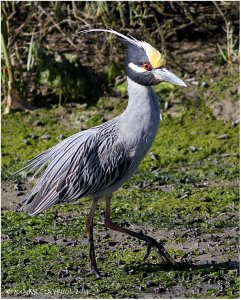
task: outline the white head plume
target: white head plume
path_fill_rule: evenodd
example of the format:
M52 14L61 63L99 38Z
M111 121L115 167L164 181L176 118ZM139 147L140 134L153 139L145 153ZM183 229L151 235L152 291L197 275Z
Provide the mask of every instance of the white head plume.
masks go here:
M97 32L106 32L114 34L120 37L125 40L131 44L144 49L147 55L152 66L156 68L161 66L165 64L165 59L163 55L157 50L148 43L144 41L140 41L131 36L129 37L126 36L114 30L110 29L90 29L88 30L80 31L80 33Z
M143 47L143 43L146 43L142 41L139 41L133 37L132 36L128 37L114 30L110 29L88 29L90 30L86 30L80 31L80 33L97 32L108 32L116 35L122 38L130 43L139 47Z

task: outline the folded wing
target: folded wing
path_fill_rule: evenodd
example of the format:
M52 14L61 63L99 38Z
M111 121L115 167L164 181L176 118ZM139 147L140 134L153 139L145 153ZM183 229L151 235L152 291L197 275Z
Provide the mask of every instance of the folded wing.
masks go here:
M47 167L23 205L22 209L33 215L40 213L56 203L74 201L84 196L94 195L109 187L119 181L129 168L132 162L124 144L119 142L116 134L117 128L116 119L112 120L94 128L78 133L65 140L31 160L27 166L19 171L37 169L36 175L47 165Z

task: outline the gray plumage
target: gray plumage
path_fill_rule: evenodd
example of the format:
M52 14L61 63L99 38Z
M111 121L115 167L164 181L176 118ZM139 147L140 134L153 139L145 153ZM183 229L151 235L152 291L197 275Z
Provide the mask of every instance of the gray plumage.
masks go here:
M83 32L100 31L112 33L120 37L127 47L127 53L125 65L127 74L129 99L127 108L121 115L103 124L76 134L68 138L29 161L28 165L18 172L36 170L35 175L42 174L37 183L25 201L22 209L33 215L40 213L55 204L68 201L74 201L82 197L91 195L95 198L108 197L133 175L153 142L159 126L160 118L159 102L156 95L150 86L164 80L182 86L186 86L183 81L163 67L165 60L163 56L149 44L131 37L127 37L113 30L94 29Z
M82 132L75 134L39 155L30 161L26 167L18 172L36 170L35 175L43 173L21 208L31 215L35 215L42 212L54 204L77 200L85 196L92 196L93 200L86 222L86 233L90 244L89 253L91 270L99 277L101 276L96 263L93 233L93 220L98 200L105 197L106 205L104 223L107 228L127 234L146 242L148 246L145 258L149 256L152 247L156 248L161 259L173 266L178 266L165 249L161 243L141 232L138 233L114 224L111 218L111 198L113 193L134 174L142 160L154 141L160 122L160 112L158 98L150 86L165 81L182 86L186 86L184 82L164 67L165 59L163 55L149 44L145 42L139 41L132 37L127 37L113 30L94 29L84 32L95 31L101 31L113 33L120 37L127 47L125 65L127 77L129 99L127 107L121 115L103 124Z
M142 86L134 82L128 78L129 103L125 111L119 116L105 123L74 135L61 142L55 146L32 159L26 167L19 171L27 170L28 171L36 169L38 174L46 165L48 165L33 190L24 203L23 209L31 215L34 215L42 212L54 204L70 201L74 201L85 196L98 196L103 197L111 193L116 190L133 175L144 156L149 149L153 141L158 129L160 118L159 104L156 96L151 87ZM139 99L137 103L136 98Z

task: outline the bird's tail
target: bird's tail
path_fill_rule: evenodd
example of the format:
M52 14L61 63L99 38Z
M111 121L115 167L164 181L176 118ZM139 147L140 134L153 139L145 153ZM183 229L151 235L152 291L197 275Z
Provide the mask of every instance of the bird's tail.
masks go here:
M25 172L26 175L33 171L35 172L32 176L29 181L37 177L37 175L43 174L38 181L29 195L19 204L17 209L26 212L31 215L35 215L43 211L40 209L36 210L35 207L36 202L41 194L42 198L43 187L47 179L49 180L53 177L53 173L58 173L57 163L62 162L67 165L70 158L73 153L71 149L75 148L83 137L84 132L80 132L64 140L53 147L47 150L28 161L24 167L18 171L14 173L11 177L15 176L15 175L20 173ZM44 210L55 203L57 200L53 196L48 194L48 191L44 191L44 196L47 197L48 195L49 204L44 207ZM45 167L51 164L51 169ZM44 170L47 171L47 174L43 173ZM54 184L53 182L52 188L54 188Z

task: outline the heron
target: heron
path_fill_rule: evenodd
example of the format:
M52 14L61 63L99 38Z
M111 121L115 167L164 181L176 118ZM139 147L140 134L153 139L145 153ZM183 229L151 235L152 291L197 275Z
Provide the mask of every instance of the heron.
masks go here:
M106 204L104 220L104 226L109 229L123 233L143 241L147 244L145 259L149 256L151 248L155 248L164 263L176 266L177 264L165 249L162 243L147 235L142 232L136 232L118 225L111 220L111 201L113 193L119 189L124 183L128 181L137 170L139 165L150 148L156 136L160 122L160 113L159 100L151 86L164 81L173 84L186 87L184 82L165 67L165 56L147 42L138 40L132 36L128 36L111 29L89 29L81 33L96 32L106 32L116 35L122 43L126 50L125 68L128 86L128 103L126 109L118 116L102 124L77 133L65 139L27 162L25 166L15 174L24 171L35 171L34 176L40 175L36 184L24 201L21 209L32 216L42 213L53 205L68 202L73 202L83 197L89 196L93 199L86 223L86 232L89 243L90 272L101 278L101 273L98 268L96 259L93 230L94 226L93 219L99 200L105 200Z

